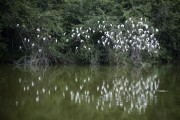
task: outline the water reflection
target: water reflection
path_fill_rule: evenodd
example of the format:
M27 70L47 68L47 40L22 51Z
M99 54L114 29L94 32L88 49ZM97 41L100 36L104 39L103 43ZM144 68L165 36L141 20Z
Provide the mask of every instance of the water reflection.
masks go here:
M89 89L83 89L83 86L87 86L87 85L90 81L90 77L85 78L82 82L79 83L79 89L75 91L70 91L70 93L66 93L70 95L71 100L75 103L87 102L85 103L95 102L97 111L98 110L102 110L109 109L113 107L119 107L123 108L123 110L128 112L129 113L134 110L138 110L140 114L142 112L144 112L149 102L153 101L155 99L154 96L155 93L158 88L159 84L159 80L157 78L157 74L152 74L152 75L145 78L141 77L140 78L136 80L130 79L129 78L125 76L115 77L113 79L109 79L101 81L102 82L95 86L96 90L97 91L92 91ZM78 80L76 77L75 79L76 83ZM95 99L94 101L94 97L95 95Z
M56 120L62 119L67 120L85 120L83 119L90 120L94 119L101 120L119 119L146 120L156 120L160 119L167 120L171 119L175 120L179 120L180 102L179 94L180 90L179 84L180 84L178 71L180 71L180 67L164 66L159 67L157 66L145 69L140 69L124 67L103 66L99 67L71 66L61 66L30 70L26 69L24 70L5 65L6 66L0 66L0 120L22 120L26 119L33 120L45 119Z
M156 102L156 98L155 94L158 89L160 82L157 76L158 76L157 71L151 70L152 71L143 70L143 74L141 69L131 69L112 67L78 67L80 68L70 66L66 67L61 66L54 68L49 68L42 72L37 73L36 71L27 71L22 73L18 80L21 87L21 91L19 95L20 98L15 101L16 106L22 105L26 101L30 102L34 102L36 104L43 102L43 99L52 99L52 97L56 97L60 100L63 99L72 103L70 104L75 104L79 105L84 104L88 106L93 108L98 111L107 111L112 109L116 109L121 108L119 109L127 113L136 112L140 114L144 113L149 103Z

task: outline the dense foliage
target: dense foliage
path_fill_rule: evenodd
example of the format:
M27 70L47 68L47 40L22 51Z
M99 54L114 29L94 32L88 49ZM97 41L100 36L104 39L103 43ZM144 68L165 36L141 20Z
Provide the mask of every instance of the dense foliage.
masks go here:
M121 64L130 63L137 64L145 62L165 61L166 62L177 60L180 56L179 25L178 23L179 19L179 7L180 2L169 0L165 1L161 0L95 0L33 0L1 0L0 17L0 56L1 62L10 62L19 59L17 63L24 63L32 65L40 64L63 63L110 64Z

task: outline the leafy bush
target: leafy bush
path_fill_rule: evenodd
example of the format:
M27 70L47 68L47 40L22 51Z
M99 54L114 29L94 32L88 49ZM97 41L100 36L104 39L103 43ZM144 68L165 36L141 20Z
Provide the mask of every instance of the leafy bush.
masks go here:
M3 43L0 42L0 58L7 49L7 44Z
M22 44L19 48L25 55L16 63L20 64L22 63L26 65L33 66L44 65L48 65L52 63L57 62L59 57L60 57L61 51L60 51L64 46L63 41L58 40L55 36L53 36L46 31L46 30L38 28L36 29L27 30L32 32L26 32L23 26L20 27L18 23L17 26L18 30L21 29L20 31L22 31L27 34L27 37L22 37ZM19 34L22 35L22 33Z

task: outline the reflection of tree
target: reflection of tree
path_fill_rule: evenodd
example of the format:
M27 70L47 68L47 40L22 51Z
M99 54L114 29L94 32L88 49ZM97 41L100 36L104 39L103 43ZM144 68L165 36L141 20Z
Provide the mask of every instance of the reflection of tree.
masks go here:
M147 106L154 98L155 91L157 90L159 85L159 81L157 78L157 73L155 72L138 69L132 69L112 67L105 67L107 66L100 67L96 66L92 67L62 66L57 67L50 67L45 70L43 69L37 70L40 72L33 71L27 72L32 75L25 76L19 81L22 85L22 91L24 95L27 94L27 100L29 97L33 98L34 103L44 101L42 100L48 98L44 96L53 96L58 94L64 99L73 101L73 103L80 104L93 104L94 108L104 111L105 110L112 109L120 107L124 111L128 112L137 111L141 112L145 110Z
M158 70L158 76L161 81L160 82L159 89L162 90L168 90L168 92L162 92L157 93L157 103L155 107L154 105L154 109L156 109L156 112L152 111L154 115L155 116L160 119L167 120L171 119L178 120L180 119L180 94L179 96L180 90L180 74L179 76L180 66L178 65L164 65L160 67L162 68Z
M109 90L106 84L102 84L100 92L101 92L101 99L98 99L97 106L96 106L98 110L99 106L101 110L102 110L108 107L110 108L113 106L117 106L121 107L126 111L130 112L136 109L137 110L141 111L140 112L145 109L150 101L151 100L153 99L153 96L158 87L158 81L155 80L155 76L151 77L149 77L146 79L140 78L140 79L136 81L132 80L128 80L127 78L123 76L123 77L118 79L113 80L113 85L112 83L113 88ZM108 103L107 105L103 105L106 103Z
M48 119L58 119L59 114L65 118L63 119L71 119L70 115L80 119L97 119L106 120L114 118L115 119L129 119L132 114L135 115L134 119L139 118L137 119L145 120L150 118L155 119L159 118L170 119L173 114L174 118L178 118L179 104L179 83L178 74L179 68L169 66L158 68L156 67L148 69L138 69L123 67L119 68L106 66L97 67L71 66L56 66L45 69L40 69L36 71L15 69L11 70L9 68L1 67L3 70L1 76L1 85L0 89L1 93L0 105L1 103L0 113L11 118L20 120L18 116L23 116L25 118L29 117L29 119L37 119L37 116L44 116L45 113ZM160 92L159 89L168 90L168 92ZM89 116L89 113L96 117ZM16 111L11 113L8 111ZM137 116L141 113L141 117ZM32 116L28 117L30 113ZM39 97L39 100L35 99ZM106 113L107 117L104 117Z

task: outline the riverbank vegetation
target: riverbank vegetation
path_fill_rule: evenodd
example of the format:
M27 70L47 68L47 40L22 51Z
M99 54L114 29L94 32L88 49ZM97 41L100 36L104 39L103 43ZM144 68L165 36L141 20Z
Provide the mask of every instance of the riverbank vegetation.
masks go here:
M19 65L27 65L31 66L57 64L116 64L114 65L127 64L142 65L143 63L166 62L171 62L180 59L179 23L178 25L179 17L179 2L169 0L165 1L159 0L154 0L150 1L144 0L85 0L56 0L52 1L48 0L34 0L30 1L26 0L15 0L17 1L9 0L1 0L1 11L0 34L1 32L0 41L0 56L1 62L15 62Z

